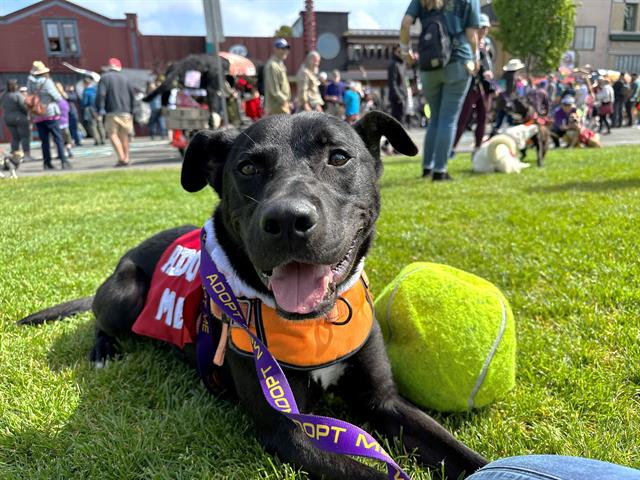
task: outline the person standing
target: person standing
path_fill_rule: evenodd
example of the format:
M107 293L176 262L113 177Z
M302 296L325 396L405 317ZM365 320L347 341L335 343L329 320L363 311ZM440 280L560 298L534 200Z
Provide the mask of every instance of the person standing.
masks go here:
M406 83L406 68L401 53L400 45L393 47L392 56L387 71L387 75L389 94L389 101L391 110L391 114L399 123L404 123L405 108L408 98L408 93Z
M409 45L411 25L420 17L422 27L421 38L425 40L425 46L419 53L423 89L431 110L431 117L425 140L423 155L423 177L432 177L433 181L451 180L447 167L449 154L454 138L458 118L472 75L476 73L479 67L479 58L477 32L480 26L480 7L479 0L412 0L401 23L400 38L401 50L408 63L413 63L413 54Z
M96 104L97 96L97 86L91 77L84 77L84 87L82 96L81 109L83 119L86 129L93 139L95 146L104 145L106 134L105 136L103 125L98 112Z
M298 93L297 97L298 107L298 111L317 111L322 112L324 103L319 88L320 83L317 76L321 58L317 51L310 51L300 68L297 75L297 89Z
M58 103L62 97L58 91L54 83L49 76L50 71L42 61L34 61L28 79L27 88L29 96L24 101L29 109L29 97L38 98L45 111L40 115L33 115L32 119L37 129L41 142L44 169L54 169L51 159L50 144L50 136L53 138L63 169L71 168L71 164L67 159L62 134L59 127L60 111Z
M68 85L66 88L67 100L69 104L69 127L70 133L74 141L75 146L82 146L82 135L78 128L79 120L78 107L79 99L74 85Z
M31 132L28 112L24 102L24 95L20 93L17 80L12 79L7 82L7 91L2 97L1 105L4 112L4 120L11 136L11 154L14 159L20 158L23 162L31 159L30 145L31 139Z
M632 89L632 96L630 99L632 106L636 111L636 115L637 125L640 126L640 77L637 73L633 73L631 79L632 77L631 91Z
M55 85L62 98L58 102L60 110L59 128L60 128L63 138L67 155L70 159L73 157L72 149L73 145L73 139L70 132L70 106L66 92L63 86L60 82L56 82Z
M336 69L332 71L332 81L327 86L325 93L326 112L342 119L344 111L344 94L346 89L346 85L341 79L340 71Z
M118 157L117 167L130 165L129 136L133 130L133 119L132 115L135 103L135 92L125 76L121 73L122 65L118 58L110 58L108 62L108 71L102 76L98 85L97 106L99 114L105 116L105 130Z
M599 89L596 95L596 101L598 105L598 114L600 122L599 132L602 133L603 127L607 128L606 134L611 134L611 125L608 119L610 118L613 113L613 104L615 96L613 88L610 84L610 81L606 78L599 78Z
M266 115L286 114L290 113L290 98L291 92L287 74L287 69L284 61L289 54L290 46L285 38L277 38L274 43L274 52L265 65L264 69L265 95L265 111Z
M504 120L507 119L508 123L511 123L511 118L507 111L510 104L515 98L517 94L516 87L516 73L525 67L525 66L520 59L515 58L508 61L508 62L503 68L502 80L504 81L505 87L503 91L501 91L497 98L496 113L495 123L491 133L491 136L498 134ZM558 83L553 91L557 91Z
M346 121L352 125L358 121L360 117L360 110L361 100L360 87L357 82L352 81L348 84L343 97L344 101Z
M326 89L328 85L328 75L325 71L321 71L318 75L319 83L319 87L318 85L319 92L324 104L326 105L325 97L326 95Z
M630 91L630 89L626 82L625 73L621 73L618 79L614 83L612 87L614 92L614 109L612 123L612 128L621 128L623 121L623 116L624 104L625 104L627 95Z
M487 115L490 109L494 91L493 53L490 39L487 36L491 25L489 17L485 14L480 14L480 29L478 35L480 58L480 69L472 80L471 86L467 94L459 117L454 145L455 149L471 118L473 112L475 111L476 115L475 144L475 150L479 149L484 138L486 126Z

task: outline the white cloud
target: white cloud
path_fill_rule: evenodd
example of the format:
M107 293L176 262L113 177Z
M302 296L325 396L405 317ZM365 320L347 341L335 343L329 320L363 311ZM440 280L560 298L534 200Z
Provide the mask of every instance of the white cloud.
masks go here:
M301 1L299 6L293 2L288 2L259 1L221 0L223 23L225 36L272 36L281 25L292 25L304 5Z
M111 18L122 19L127 12L137 13L140 29L144 34L195 35L204 35L205 27L202 0L72 0L73 2ZM225 34L229 36L271 36L280 25L292 25L304 7L304 0L220 0L222 9ZM315 8L319 11L350 11L350 28L399 28L400 21L410 0L315 0ZM0 14L6 14L34 3L34 0L0 0Z

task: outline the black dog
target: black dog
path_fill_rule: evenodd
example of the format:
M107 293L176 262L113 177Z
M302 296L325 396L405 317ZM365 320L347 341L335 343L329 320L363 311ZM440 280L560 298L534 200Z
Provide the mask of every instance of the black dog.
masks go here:
M547 126L547 121L545 116L539 114L531 103L526 99L522 98L518 98L509 104L509 111L516 125L532 123L536 125L538 129L537 133L530 139L536 150L537 166L541 168L544 164L544 159L549 149L550 136L550 132ZM521 150L520 160L526 159L527 150L527 146Z
M418 150L400 124L382 112L370 112L352 127L332 116L316 113L269 117L258 122L241 133L230 131L200 131L192 140L185 154L181 182L186 191L195 192L210 184L221 199L213 215L216 239L242 283L275 302L278 314L291 322L318 317L334 308L341 285L359 273L359 267L372 242L380 205L379 180L382 170L380 139L383 134L399 152L414 156ZM379 327L375 320L366 340L356 352L321 372L283 367L301 412L310 412L329 384L344 398L356 418L368 419L374 429L389 437L400 437L407 451L415 451L423 465L440 469L443 462L447 478L455 479L464 473L470 474L487 462L479 455L465 446L431 418L397 394ZM69 302L28 317L20 323L38 323L92 308L97 321L97 341L90 358L99 363L115 354L115 337L127 334L143 307L154 268L171 242L194 227L182 227L160 233L126 253L113 274L98 289L95 297ZM278 412L271 409L263 398L252 358L229 348L221 371L227 388L236 395L256 424L256 431L265 449L278 455L281 459L298 465L314 477L337 479L385 479L387 475L348 457L325 452L313 447L303 431ZM299 302L282 289L297 288L297 272L312 270L322 278L299 280L322 292ZM220 331L220 321L213 328Z

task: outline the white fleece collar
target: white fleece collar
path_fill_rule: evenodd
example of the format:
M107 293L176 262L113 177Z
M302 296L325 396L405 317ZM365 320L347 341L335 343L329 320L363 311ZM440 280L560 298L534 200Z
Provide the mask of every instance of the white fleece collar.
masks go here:
M220 272L224 275L231 289L238 298L242 297L247 298L256 298L260 300L269 307L275 309L276 305L272 295L266 295L256 290L241 279L238 273L232 266L226 253L218 241L212 217L205 222L204 227L206 234L205 250L208 253ZM341 294L353 287L360 277L364 267L364 256L360 261L352 275L345 281L341 285L338 290L338 294Z

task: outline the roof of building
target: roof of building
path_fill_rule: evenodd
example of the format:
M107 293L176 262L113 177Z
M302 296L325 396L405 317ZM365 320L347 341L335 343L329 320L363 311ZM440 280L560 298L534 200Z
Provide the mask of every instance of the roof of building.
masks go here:
M126 19L113 19L100 14L81 6L67 0L43 0L10 13L4 16L0 16L0 24L7 24L15 22L51 7L56 6L69 10L75 13L86 17L98 22L111 26L126 26Z

